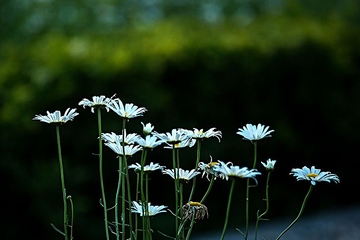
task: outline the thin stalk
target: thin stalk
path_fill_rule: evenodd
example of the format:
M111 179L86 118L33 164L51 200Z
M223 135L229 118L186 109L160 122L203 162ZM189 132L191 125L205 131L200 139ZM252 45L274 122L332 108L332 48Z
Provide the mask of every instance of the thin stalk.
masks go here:
M271 172L268 172L267 176L266 187L266 193L265 191L266 199L266 209L262 214L258 215L255 226L255 240L257 240L258 230L258 224L262 217L268 212L269 208L269 193L268 195L269 184L270 176Z
M210 181L210 183L206 192L200 202L201 203L203 203L209 194L211 189L212 189L213 184L215 179L215 177L213 174Z
M144 188L144 168L146 157L146 153L147 153L146 149L143 149L142 154L141 162L140 181L141 200L142 210L142 224L143 236L143 240L147 240L147 236L146 221L145 213L147 212L147 205Z
M311 185L310 183L310 187L303 201L300 211L298 215L288 227L282 232L281 231L280 235L275 239L278 240L295 224L302 214L306 205L306 203L312 191L313 187L312 183Z
M101 114L101 109L97 107L98 125L99 145L99 169L100 181L102 197L102 202L104 213L104 221L106 238L107 240L111 239L109 237L108 226L107 207L105 193L103 177L103 167L102 148L102 138L101 133L102 133Z
M195 168L193 169L197 169L198 167L199 161L200 161L201 145L201 139L197 139L197 148L196 161ZM192 187L189 198L188 202L190 202L193 196L195 190L196 182L196 178L193 178L192 183Z
M232 197L236 179L232 179L232 182L229 194L227 208L225 220L222 233L220 240L223 240L225 236L226 231L228 223L229 216L231 205Z
M181 210L180 211L180 218L182 222L184 220L182 220L183 218L183 212L181 208L182 208L183 204L183 184L180 180L179 185L179 205ZM181 228L180 233L181 239L184 239L184 228Z
M123 169L122 157L118 156L119 160L118 178L118 183L115 198L115 227L116 239L118 240L120 239L119 228L119 218L118 220L119 212L119 198L122 181Z
M176 233L175 239L177 240L179 239L178 232L178 182L179 172L177 167L176 166L176 150L175 146L173 146L172 153L173 164L174 174L174 178L175 196L175 210L174 208L175 216L175 235Z
M125 207L125 201L126 197L125 190L126 190L125 183L125 173L123 172L121 176L122 180L121 178L121 211L122 233L121 231L122 240L124 240L126 239L125 234L126 236L125 225L126 227ZM125 162L126 160L123 155L121 158L123 169L121 170L125 169Z
M68 240L68 233L67 229L68 221L67 209L66 192L64 176L64 172L63 165L61 150L60 133L59 126L56 126L56 131L58 150L58 154L60 171L61 183L62 188L63 204L63 216L64 234L65 240Z
M127 197L129 213L129 225L130 239L133 239L132 222L132 218L131 209L132 205L131 196L130 181L128 171L128 167L127 162L126 155L124 155L125 158L124 163L125 175L126 183L127 193Z
M73 231L74 215L74 207L72 199L73 198L69 195L68 197L67 195L67 199L68 199L70 203L71 215L70 226L69 224L70 230L70 240L73 240Z
M249 228L249 196L250 180L251 179L247 178L246 191L246 214L245 219L246 217L245 223L245 227L246 227L244 239L247 240L248 236ZM253 169L257 168L256 167L257 157L257 141L255 141L254 143L253 141L254 147L254 152Z

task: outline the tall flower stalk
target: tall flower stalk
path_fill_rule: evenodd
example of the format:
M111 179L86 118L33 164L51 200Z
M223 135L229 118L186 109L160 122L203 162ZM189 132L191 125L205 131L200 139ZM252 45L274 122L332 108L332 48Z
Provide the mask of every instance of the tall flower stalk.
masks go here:
M60 173L61 184L63 204L63 222L64 232L61 231L52 224L51 224L54 229L58 232L64 236L65 240L69 240L68 231L69 226L71 230L70 240L72 240L73 228L73 204L70 196L71 210L71 224L69 225L67 201L67 196L65 184L65 180L63 163L62 156L61 148L60 133L60 125L73 120L78 114L75 108L73 109L68 108L62 116L59 110L52 113L48 111L46 116L40 115L36 115L32 120L39 120L39 121L55 125L56 127L56 136L57 142L58 154Z
M259 215L260 214L257 214L257 218L255 226L255 240L257 240L258 230L258 225L260 220L263 220L262 217L267 214L267 213L269 209L269 185L270 175L273 170L274 170L274 166L276 162L276 160L274 160L268 159L266 164L262 162L261 162L262 164L266 169L268 173L267 176L266 186L265 193L266 199L265 197L266 204L266 208L264 212Z
M261 124L255 125L250 124L246 124L243 128L239 128L237 134L243 136L243 140L247 140L254 144L254 154L253 165L253 169L256 169L257 157L257 141L267 137L271 137L270 133L274 132L274 130L267 130L269 129L268 125L266 128L265 126ZM246 210L245 219L246 228L244 236L245 240L248 238L249 226L249 190L250 186L249 179L247 180L246 189L246 201L245 205Z
M108 211L107 206L105 191L105 189L103 177L103 160L102 135L102 131L101 112L101 108L97 108L98 126L98 132L99 138L98 136L99 152L99 173L100 183L102 198L102 203L104 215L104 223L106 239L108 240L110 239L109 234L108 218L107 211Z
M99 151L98 155L99 159L99 174L101 193L102 197L101 200L101 204L103 208L104 216L104 221L105 235L107 240L109 240L110 239L109 234L108 218L107 211L108 211L107 206L105 190L104 182L103 177L103 154L102 143L102 128L101 109L104 108L108 111L109 111L109 107L107 105L112 99L115 95L110 98L108 98L103 95L99 96L93 96L91 100L84 98L77 104L84 107L90 107L92 114L93 112L94 114L95 108L97 112L98 126L98 139Z
M68 211L67 204L67 197L65 184L65 180L63 164L62 157L61 149L60 136L59 126L56 126L56 132L58 151L58 155L60 171L61 183L62 188L63 208L63 216L64 234L65 240L68 240L68 229L67 231L68 225L68 216L67 209Z

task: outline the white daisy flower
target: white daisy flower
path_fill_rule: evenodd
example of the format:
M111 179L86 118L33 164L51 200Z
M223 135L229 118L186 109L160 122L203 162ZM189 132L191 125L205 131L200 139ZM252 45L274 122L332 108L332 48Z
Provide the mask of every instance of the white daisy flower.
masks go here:
M149 148L151 149L156 147L162 144L163 142L163 140L159 140L156 136L146 135L145 139L139 136L135 141L138 144L144 148Z
M141 218L143 215L148 216L153 216L159 213L166 212L166 210L163 210L167 208L168 207L163 205L157 206L152 206L150 202L148 204L147 208L147 212L145 212L146 208L143 209L142 203L141 202L139 203L135 201L132 201L133 207L132 205L131 211L132 213L136 213L140 214Z
M266 163L261 162L261 163L266 169L266 170L270 172L274 170L274 166L276 162L276 160L272 160L269 158Z
M171 133L167 132L168 133L161 133L153 132L154 136L156 136L160 139L169 144L176 144L180 143L189 139L189 138L185 131L182 130L184 129L172 129Z
M220 143L220 141L222 136L222 132L220 131L215 131L216 128L212 128L204 132L203 129L201 129L193 128L193 131L189 130L184 130L189 136L190 138L197 139L201 139L213 137L216 137Z
M271 137L270 133L274 132L274 130L269 130L268 132L269 126L265 127L264 125L258 124L257 126L250 124L245 124L247 125L242 128L239 128L237 134L242 135L244 140L255 141L260 140L266 137Z
M144 135L148 135L152 133L151 132L154 130L154 126L151 125L151 123L144 124L142 121L141 123L143 126L143 131Z
M158 170L162 170L166 167L164 166L160 166L160 164L151 162L149 165L145 165L143 171L146 172L150 172ZM140 172L141 170L141 164L137 163L133 164L132 164L127 168L132 169L134 169L135 172Z
M305 166L301 169L297 168L292 169L290 175L293 175L298 181L301 180L305 180L310 181L312 185L316 185L316 182L329 182L334 181L332 182L338 183L340 182L339 177L335 174L330 173L332 172L323 172L322 173L320 169L316 169L313 165L309 170L309 168Z
M122 145L123 141L126 145L134 144L140 136L137 134L136 133L126 134L126 129L124 130L125 134L125 139L123 139L123 135L117 135L117 134L113 132L109 133L103 133L101 134L102 138L105 142L111 142L116 143L114 142L119 141Z
M190 148L194 146L196 142L196 139L193 139L189 138L187 139L175 144L170 144L172 143L165 142L167 146L163 147L166 148L170 149L177 148L181 148L190 147Z
M94 109L97 108L105 108L109 113L109 107L107 106L111 101L114 96L115 98L115 94L110 98L103 96L105 95L98 96L94 96L92 97L92 101L88 99L85 98L78 103L78 105L85 107L89 107L91 108L91 112L94 113Z
M119 155L131 156L135 154L137 152L143 149L141 148L143 147L136 145L127 145L123 146L121 141L119 140L121 139L116 139L116 142L105 142L104 144L114 151L116 153ZM125 153L124 155L124 151L125 149Z
M174 173L174 169L170 169L162 170L163 175L164 174L167 174L173 178L174 179L178 179L183 180L186 182L190 180L199 174L201 173L195 170L196 169L188 170L184 170L180 168L176 168L175 171L175 175Z
M118 98L112 100L111 101L108 105L108 107L121 117L128 119L133 118L140 116L143 116L143 113L148 110L147 109L143 107L139 107L135 105L132 103L127 103L124 105L122 101Z
M59 110L54 111L56 112L50 113L48 110L46 116L40 115L35 115L35 117L31 120L38 120L41 122L43 122L51 124L63 124L67 122L68 121L72 121L79 113L76 112L76 108L70 109L69 107L62 116L61 113Z
M225 163L219 160L218 159L219 165L214 166L213 170L219 172L220 177L227 180L230 178L235 178L233 177L240 178L251 178L255 180L257 182L256 178L254 178L258 175L262 174L255 169L248 170L248 168L246 167L241 168L238 166L233 166L232 162Z

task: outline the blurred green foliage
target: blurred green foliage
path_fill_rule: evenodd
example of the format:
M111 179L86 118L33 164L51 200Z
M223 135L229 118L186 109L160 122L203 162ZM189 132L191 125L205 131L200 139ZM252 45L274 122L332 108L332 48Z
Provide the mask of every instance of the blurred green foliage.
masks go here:
M129 28L114 25L111 31L94 31L105 24L79 30L90 23L85 21L76 26L69 25L35 31L31 37L29 32L7 28L10 36L2 36L0 47L0 124L2 134L0 170L3 207L11 210L6 213L2 232L6 239L18 239L33 235L40 239L61 239L49 224L61 225L61 197L54 127L30 120L36 115L76 106L81 99L103 94L111 97L115 92L123 101L146 107L148 111L143 118L131 120L128 125L131 131L141 132L141 122L152 122L158 132L168 132L173 128L207 128L215 127L223 132L223 140L219 144L215 139L203 143L202 161L207 162L210 156L246 167L252 158L252 146L235 134L237 129L248 123L269 125L275 132L272 138L259 143L259 162L270 158L278 160L273 177L270 216L296 215L308 184L298 183L288 175L292 167L310 165L339 174L342 183L336 186L321 185L316 188L309 202L309 211L357 202L352 193L357 183L350 177L356 175L359 164L354 157L359 122L360 58L360 36L356 18L352 12L356 5L341 5L349 18L340 18L335 14L320 14L320 18L312 17L311 7L290 0L286 7L293 10L285 14L273 15L259 14L250 21L240 20L235 17L212 23L201 22L191 17L177 17L154 21L147 25L131 23ZM96 117L90 110L78 108L79 116L73 121L61 127L62 141L68 191L73 197L77 214L75 218L75 239L102 239L102 211L99 205L100 191L97 166ZM206 203L210 212L210 219L195 225L194 233L221 226L227 199L217 196L227 196L229 183L215 182L214 190ZM165 176L158 174L152 178L153 203L172 206L172 184L167 189L162 180ZM107 150L106 181L109 200L114 194L117 163L113 154ZM112 113L104 114L104 132L120 131L120 119ZM171 152L156 148L150 155L151 160L167 166ZM195 149L185 149L182 157L185 165L192 169ZM169 216L155 216L163 221L157 227L155 219L153 229L171 227L168 220ZM254 190L254 205L260 204L263 192L261 187ZM198 180L200 198L207 185L206 179ZM234 198L241 204L245 190L240 187ZM232 220L239 226L243 220L234 215ZM1 4L3 14L6 4L13 6L9 0ZM13 14L13 18L21 28L21 19ZM261 8L252 7L253 11L262 12ZM11 22L3 17L2 24ZM38 1L39 7L47 1ZM231 10L227 4L223 9ZM258 181L264 183L265 176Z

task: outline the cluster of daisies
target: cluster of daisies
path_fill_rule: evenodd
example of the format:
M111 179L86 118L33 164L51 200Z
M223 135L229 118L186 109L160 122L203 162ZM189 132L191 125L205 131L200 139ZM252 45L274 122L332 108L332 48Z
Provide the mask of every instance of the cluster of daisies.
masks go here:
M223 134L214 127L206 131L202 129L196 129L190 130L178 128L165 133L159 133L154 130L154 126L150 123L142 123L144 136L134 133L127 134L124 130L123 134L109 133L102 133L101 138L106 146L119 155L131 156L143 149L152 149L161 145L168 149L191 147L199 140L214 137L220 142ZM148 173L159 170L164 174L168 175L172 178L188 182L200 174L208 179L212 176L227 180L235 178L248 178L253 179L257 184L256 177L261 174L257 169L249 169L246 167L235 166L232 162L214 161L211 159L209 163L199 162L197 169L186 170L179 168L167 169L159 164L151 162L150 164L142 166L141 164L137 163L129 165L128 168L138 172ZM93 113L98 109L103 108L107 111L111 110L124 119L129 119L141 116L147 111L145 107L139 107L131 103L124 104L121 100L114 95L110 98L103 96L93 96L91 100L85 98L79 102L79 106L90 107ZM290 174L294 176L298 180L305 180L314 185L318 182L339 182L339 177L331 172L325 172L318 169L313 166L309 168L305 166L302 168L296 168L292 169ZM246 124L243 128L239 128L237 134L241 136L252 143L271 136L271 134L275 130L269 130L269 127L261 124ZM73 109L68 108L62 115L60 111L50 112L48 111L46 115L37 115L32 119L51 124L60 125L72 120L79 114L74 107ZM189 202L182 207L185 212L184 218L189 219L193 217L200 219L208 215L208 211L205 205L197 202ZM132 212L142 215L152 216L166 211L166 205L154 206L149 203L146 207L146 214L140 202L133 201ZM262 162L267 171L273 171L275 166L276 160L268 159L266 163Z

